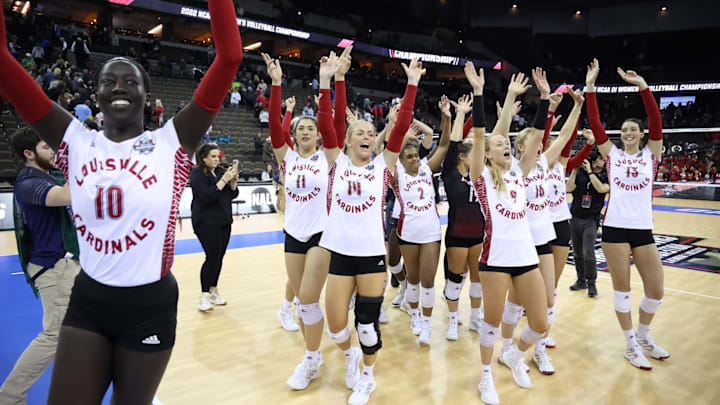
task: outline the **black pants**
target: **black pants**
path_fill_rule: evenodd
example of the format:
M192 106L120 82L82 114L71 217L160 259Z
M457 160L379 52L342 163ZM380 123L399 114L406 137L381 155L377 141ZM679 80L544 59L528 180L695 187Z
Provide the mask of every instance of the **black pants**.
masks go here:
M577 276L579 280L587 279L588 281L595 282L597 275L597 266L595 254L595 243L598 231L598 220L595 218L582 218L574 217L570 220L571 225L572 243Z
M221 271L223 259L227 249L231 231L231 225L220 226L219 225L198 224L194 226L194 231L198 238L204 250L206 257L201 269L201 277L202 292L209 292L210 287L217 287L219 276Z

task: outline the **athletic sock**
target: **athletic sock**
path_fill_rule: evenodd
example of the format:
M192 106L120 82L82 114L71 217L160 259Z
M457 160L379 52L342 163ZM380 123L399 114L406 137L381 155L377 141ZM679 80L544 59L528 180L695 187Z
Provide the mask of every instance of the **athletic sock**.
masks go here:
M646 340L649 333L650 325L639 323L638 326L636 335L638 340Z
M449 319L453 320L457 320L458 318L458 313L457 311L455 312L450 312L448 313Z
M344 355L346 359L346 361L350 359L352 356L353 350L352 346L348 349L343 351Z
M627 347L633 347L637 344L636 340L635 335L632 329L628 330L623 330L626 339L626 343Z
M320 351L318 350L314 351L306 350L306 357L314 361L318 360L320 356Z
M535 350L533 350L537 353L544 353L546 350L546 338L542 338L540 339L539 339L535 346Z
M513 338L504 338L503 336L502 341L502 350L504 351L509 350L512 346L513 342Z
M363 364L363 367L362 372L363 376L366 376L372 379L374 379L373 369L374 369L375 364L370 365L370 366Z
M482 378L492 378L492 376L491 365L484 365L483 363L482 368Z
M480 308L476 308L472 307L471 310L471 319L479 318L480 316Z
M285 312L290 312L292 307L292 302L287 300L288 299L284 299L284 304L283 302L282 310Z

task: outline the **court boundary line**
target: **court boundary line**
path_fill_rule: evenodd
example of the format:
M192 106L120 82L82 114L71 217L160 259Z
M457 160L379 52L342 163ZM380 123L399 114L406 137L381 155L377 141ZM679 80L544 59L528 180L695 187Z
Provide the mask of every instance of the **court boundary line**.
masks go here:
M664 287L664 290L666 290L685 294L697 296L716 300L720 300L720 297L713 296L684 290L667 287ZM598 278L604 278L602 279L612 280L610 276L603 275L598 273ZM631 283L636 284L643 285L643 283L636 281L631 281Z

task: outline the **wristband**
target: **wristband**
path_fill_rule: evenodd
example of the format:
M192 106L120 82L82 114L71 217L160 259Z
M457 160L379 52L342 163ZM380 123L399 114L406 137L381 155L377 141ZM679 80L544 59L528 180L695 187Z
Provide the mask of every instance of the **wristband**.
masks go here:
M473 97L472 118L472 126L476 128L484 128L486 124L485 120L484 103L484 99L482 95L476 95Z
M547 116L550 102L547 100L541 99L538 104L536 115L534 121L533 127L540 130L544 130L546 128Z

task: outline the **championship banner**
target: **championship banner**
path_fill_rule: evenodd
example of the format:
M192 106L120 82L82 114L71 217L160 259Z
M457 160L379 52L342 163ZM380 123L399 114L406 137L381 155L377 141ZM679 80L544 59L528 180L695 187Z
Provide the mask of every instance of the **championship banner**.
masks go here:
M654 237L658 250L663 265L713 273L720 274L720 249L699 245L697 243L701 242L704 238L663 235L656 235ZM599 235L595 243L595 253L598 270L608 272L608 267L604 253L601 247L601 236ZM571 253L568 257L567 264L575 265L571 247Z

